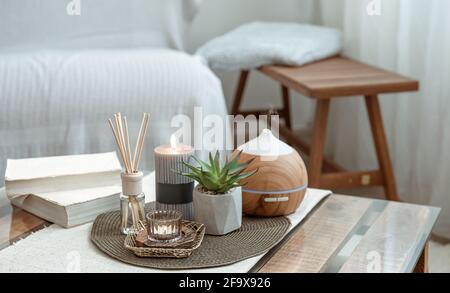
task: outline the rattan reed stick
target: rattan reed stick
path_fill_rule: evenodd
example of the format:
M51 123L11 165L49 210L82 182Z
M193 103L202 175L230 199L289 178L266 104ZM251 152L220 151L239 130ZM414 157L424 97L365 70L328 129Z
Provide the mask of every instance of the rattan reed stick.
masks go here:
M121 126L121 115L122 114L118 113L114 115L116 124L116 128L118 133L119 141L120 142L118 146L121 150L122 156L123 161L125 166L124 166L126 170L126 173L130 173L130 167L129 169L126 153L126 148L123 146L125 145L123 135L123 129Z
M121 146L119 135L117 131L117 128L114 128L113 123L111 119L108 120L108 121L112 131L118 147L119 151L121 155L121 158L125 166L126 163L124 159L125 157L125 156L124 152Z
M144 131L141 137L141 139L139 145L139 152L136 164L136 167L140 166L139 165L142 152L143 146L147 132L148 128L149 119L149 115L150 114L146 113L144 115L144 121L145 119L144 125L145 123L144 130Z
M144 125L146 114L147 113L143 113L143 117L141 123L139 132L138 136L136 140L135 149L134 147L133 162L133 168L136 170L138 166L137 167L136 160L138 158L136 158L138 151L139 145L141 140L142 132L143 134Z
M125 135L127 142L127 146L126 144L127 150L127 158L131 167L131 172L135 172L136 171L133 165L132 166L131 153L130 143L128 127L127 118L128 117L124 116Z
M111 119L108 119L109 124L113 133L115 139L126 171L126 173L134 173L138 172L140 160L146 135L147 135L149 120L149 114L144 112L138 136L136 140L136 144L134 148L134 152L133 157L131 153L131 148L127 118L126 116L122 117L120 113L114 114L115 122L115 126Z

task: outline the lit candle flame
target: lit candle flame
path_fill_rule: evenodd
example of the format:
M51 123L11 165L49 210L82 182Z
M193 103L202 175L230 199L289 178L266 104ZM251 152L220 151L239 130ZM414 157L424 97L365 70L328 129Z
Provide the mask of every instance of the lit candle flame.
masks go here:
M177 147L177 140L175 136L175 135L172 134L170 138L170 145L172 149L176 149Z

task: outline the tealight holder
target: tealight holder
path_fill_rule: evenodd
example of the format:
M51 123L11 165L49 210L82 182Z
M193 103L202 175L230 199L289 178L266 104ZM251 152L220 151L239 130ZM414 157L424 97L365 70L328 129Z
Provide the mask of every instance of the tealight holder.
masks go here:
M182 235L182 213L178 211L173 210L163 211L158 210L148 213L146 216L148 231L148 238L150 241L167 243L170 242L174 242L180 239Z

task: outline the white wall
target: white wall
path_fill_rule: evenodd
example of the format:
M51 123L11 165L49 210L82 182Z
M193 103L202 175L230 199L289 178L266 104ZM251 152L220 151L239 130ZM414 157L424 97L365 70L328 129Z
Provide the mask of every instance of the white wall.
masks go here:
M204 0L199 12L188 34L188 50L192 52L197 48L210 39L220 35L244 23L254 21L311 22L316 19L315 15L318 1L312 0ZM275 107L280 106L280 88L276 83L265 77L255 72L249 80L248 86L245 97L243 108L251 108L271 105ZM302 98L294 93L292 94L294 123L297 126L302 126L310 120L311 105L306 98ZM222 80L225 95L230 106L238 78L238 73L234 72L216 72ZM301 116L299 113L299 109L303 109Z

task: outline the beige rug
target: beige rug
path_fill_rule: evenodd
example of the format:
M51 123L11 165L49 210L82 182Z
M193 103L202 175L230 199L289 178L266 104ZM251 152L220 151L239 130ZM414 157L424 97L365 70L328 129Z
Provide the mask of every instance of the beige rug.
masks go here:
M69 272L96 272L101 273L113 272L117 273L162 272L160 270L138 267L123 263L109 257L94 246L89 237L92 223L66 229L62 228L56 225L52 225L35 233L20 241L0 251L0 272L26 272L30 273L41 272L56 272L60 273ZM292 224L290 230L300 223L315 206L324 198L329 195L329 191L309 189L299 209L288 217ZM263 254L227 266L205 269L198 269L179 271L183 272L240 273L247 272L265 255Z

